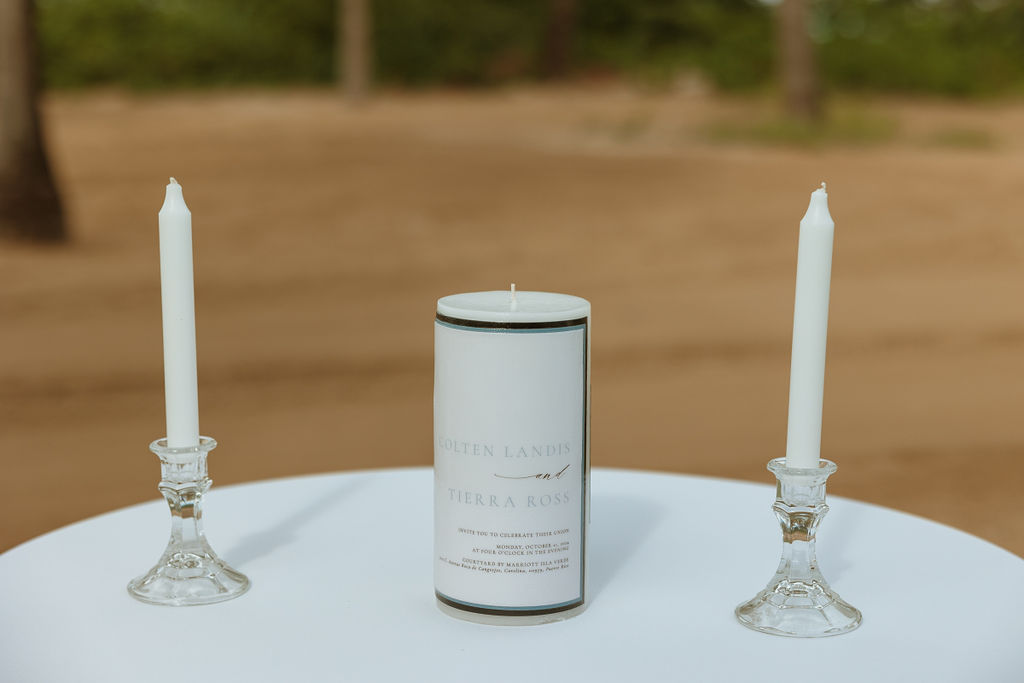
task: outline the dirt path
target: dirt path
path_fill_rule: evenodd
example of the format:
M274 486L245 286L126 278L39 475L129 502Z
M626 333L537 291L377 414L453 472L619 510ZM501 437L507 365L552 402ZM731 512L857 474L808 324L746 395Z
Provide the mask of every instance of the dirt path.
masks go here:
M134 98L109 93L61 97L49 103L51 141L77 238L66 250L0 247L0 440L8 490L0 501L0 549L71 521L154 496L159 467L145 445L164 434L156 215L168 175L180 179L194 216L202 431L222 442L210 461L216 485L325 470L430 464L433 301L446 293L507 287L573 292L594 305L593 456L595 465L656 469L768 481L765 462L783 453L797 225L811 190L825 178L837 224L823 453L841 465L830 491L936 518L1024 554L1022 376L1024 369L1024 232L1024 106L956 107L945 104L887 103L878 107L901 127L894 142L867 148L835 146L810 151L707 143L700 134L711 121L746 115L749 103L604 90L569 92L519 91L474 95L388 96L354 111L321 92ZM984 130L988 145L928 144L946 132Z

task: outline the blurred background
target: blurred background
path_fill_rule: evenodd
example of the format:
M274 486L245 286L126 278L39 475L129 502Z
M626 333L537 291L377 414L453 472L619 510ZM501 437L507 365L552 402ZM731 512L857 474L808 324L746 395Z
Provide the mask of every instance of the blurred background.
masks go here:
M0 500L0 550L75 520L157 496L158 462L146 446L164 432L157 215L169 175L179 179L192 212L195 252L201 431L222 443L210 461L215 485L334 470L431 464L432 313L440 295L509 287L574 293L593 302L593 464L771 481L764 464L784 454L797 228L812 189L827 180L836 227L822 453L840 465L829 492L925 515L1024 554L1022 376L1024 369L1024 191L1024 3L1014 0L466 0L5 0L0 6L0 451L7 490Z

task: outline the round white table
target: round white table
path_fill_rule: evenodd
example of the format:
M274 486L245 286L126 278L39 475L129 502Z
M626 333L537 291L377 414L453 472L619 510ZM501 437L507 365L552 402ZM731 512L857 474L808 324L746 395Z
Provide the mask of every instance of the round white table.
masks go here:
M21 683L75 681L154 683L188 680L333 682L510 681L758 681L1017 683L1024 680L1024 627L1019 616L1024 603L1024 560L976 537L911 515L835 497L819 533L818 558L829 583L864 614L863 626L848 635L812 640L781 638L747 630L734 619L733 608L762 588L776 569L782 538L770 508L773 486L687 476L598 469L593 471L588 610L574 619L537 627L492 627L449 618L436 609L432 584L432 475L427 468L330 474L213 488L205 503L206 534L219 554L253 580L251 591L232 602L189 608L154 607L131 600L124 585L153 564L165 546L170 517L162 500L109 513L39 537L0 556L0 680Z

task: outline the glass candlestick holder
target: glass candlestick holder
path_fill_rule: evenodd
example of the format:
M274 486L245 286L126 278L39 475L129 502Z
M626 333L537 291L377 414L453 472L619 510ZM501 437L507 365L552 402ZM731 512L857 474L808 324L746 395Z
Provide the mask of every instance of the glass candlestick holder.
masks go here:
M777 478L776 500L772 507L781 524L783 539L782 557L778 570L765 589L749 601L737 606L735 613L740 622L749 628L769 634L796 637L819 637L837 635L854 630L861 624L861 612L843 600L831 589L818 568L815 550L815 537L818 525L829 509L825 501L826 479L838 469L834 462L822 459L818 468L787 468L784 457L769 461L768 468Z
M216 445L216 440L201 436L199 446L182 448L169 448L165 439L154 441L149 448L160 458L162 474L159 489L169 504L171 515L171 535L166 549L156 565L144 575L128 583L128 592L135 598L146 603L171 606L204 605L228 600L247 592L250 583L247 577L229 566L218 557L205 538L202 526L202 499L212 483L207 474L207 456Z

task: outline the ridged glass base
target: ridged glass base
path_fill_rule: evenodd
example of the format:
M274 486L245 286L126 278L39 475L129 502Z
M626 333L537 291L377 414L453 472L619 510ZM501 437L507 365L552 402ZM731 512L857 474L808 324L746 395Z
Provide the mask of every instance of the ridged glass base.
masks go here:
M212 553L204 556L193 553L176 551L172 554L167 554L146 574L128 583L128 592L138 600L152 604L171 606L203 605L225 601L245 593L250 585L248 578L225 564Z
M822 637L842 634L856 629L862 621L862 614L831 589L818 568L815 550L816 529L829 509L825 501L826 480L838 468L830 461L822 459L818 468L790 468L785 466L785 459L771 460L767 468L777 477L776 500L772 507L781 525L783 534L783 551L778 570L766 588L749 601L737 606L735 613L740 623L752 629L770 634L794 637Z
M735 613L740 622L752 629L771 634L794 637L820 637L838 635L854 630L860 625L862 617L860 611L845 602L824 583L783 580L763 590L751 600L737 607Z

